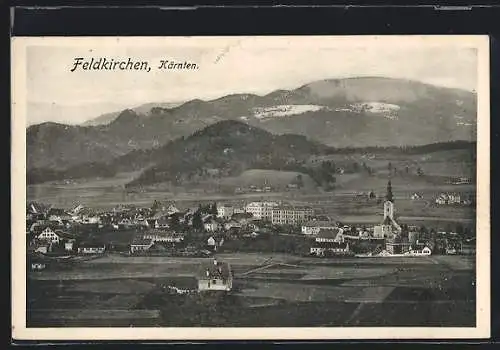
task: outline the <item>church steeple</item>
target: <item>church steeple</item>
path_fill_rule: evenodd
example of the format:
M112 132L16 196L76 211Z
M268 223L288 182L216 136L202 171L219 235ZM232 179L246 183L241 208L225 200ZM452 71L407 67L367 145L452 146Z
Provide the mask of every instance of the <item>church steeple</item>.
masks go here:
M386 201L394 202L393 197L391 181L389 179L387 186Z

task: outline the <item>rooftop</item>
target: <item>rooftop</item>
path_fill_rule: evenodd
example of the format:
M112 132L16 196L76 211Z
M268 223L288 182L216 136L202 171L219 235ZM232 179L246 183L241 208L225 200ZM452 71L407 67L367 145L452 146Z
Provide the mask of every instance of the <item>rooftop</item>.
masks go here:
M214 278L223 279L228 279L231 275L230 267L228 263L222 262L216 260L212 260L202 265L199 274L199 279L210 279Z

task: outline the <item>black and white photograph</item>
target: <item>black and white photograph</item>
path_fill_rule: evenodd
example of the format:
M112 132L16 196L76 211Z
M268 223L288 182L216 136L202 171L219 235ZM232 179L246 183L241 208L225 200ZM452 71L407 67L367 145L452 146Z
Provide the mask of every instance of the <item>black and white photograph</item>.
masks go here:
M489 335L489 42L486 36L231 36L225 37L49 37L12 39L12 185L13 333L29 339L271 339L476 338Z

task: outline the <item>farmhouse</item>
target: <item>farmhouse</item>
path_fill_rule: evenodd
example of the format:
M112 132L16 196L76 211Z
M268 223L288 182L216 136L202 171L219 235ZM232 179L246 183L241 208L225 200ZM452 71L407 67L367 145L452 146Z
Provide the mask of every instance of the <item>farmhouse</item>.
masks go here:
M231 269L229 263L220 262L215 259L214 258L213 263L204 265L202 268L198 277L198 291L223 291L228 292L232 290L233 278Z
M135 237L130 245L130 252L133 253L141 252L146 251L154 244L153 240L139 237Z
M209 232L214 232L218 230L220 226L220 225L217 221L213 219L209 219L208 221L204 223L204 229Z

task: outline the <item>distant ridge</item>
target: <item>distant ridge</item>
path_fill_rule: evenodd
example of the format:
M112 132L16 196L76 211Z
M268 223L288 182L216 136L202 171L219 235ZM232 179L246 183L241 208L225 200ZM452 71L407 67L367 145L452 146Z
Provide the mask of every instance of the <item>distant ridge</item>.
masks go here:
M443 88L408 80L374 77L361 77L341 79L328 79L312 82L293 90L277 90L263 96L251 94L232 94L209 101L197 99L180 104L164 106L151 104L114 114L109 122L100 125L68 126L48 122L27 128L28 168L48 168L58 171L82 163L97 162L109 162L134 150L146 150L159 147L179 137L187 137L196 131L223 120L238 120L275 134L292 134L303 135L312 140L337 148L351 147L417 145L458 140L474 141L476 137L477 102L475 93L457 89Z
M309 174L304 165L312 156L335 154L367 153L398 154L426 154L434 152L465 149L474 153L476 143L467 141L457 141L431 144L420 146L399 147L333 148L308 139L304 136L291 134L275 135L254 126L236 120L224 120L208 126L185 138L179 138L157 148L146 150L137 150L116 158L108 163L82 163L63 170L56 170L45 168L28 169L28 183L33 184L48 181L94 177L112 177L120 172L141 171L141 175L128 184L129 188L152 185L157 183L170 182L178 183L193 181L200 177L212 176L219 177L236 176L245 170L254 169L264 169L302 172Z

